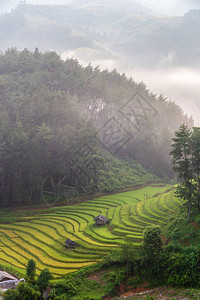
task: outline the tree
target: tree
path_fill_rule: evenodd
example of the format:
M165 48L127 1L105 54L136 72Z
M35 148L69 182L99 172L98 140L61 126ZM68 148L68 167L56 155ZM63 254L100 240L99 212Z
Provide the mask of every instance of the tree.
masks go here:
M34 260L30 259L28 262L26 270L26 283L22 282L18 284L17 288L14 290L11 289L6 291L3 295L3 299L6 300L39 300L44 299L43 294L46 290L48 286L49 282L49 280L53 278L50 272L47 268L41 271L41 272L36 282L36 279L35 281L36 271L36 264Z
M40 53L37 47L34 53L26 49L18 51L13 47L0 56L0 206L6 207L38 204L42 199L41 192L44 180L51 174L64 172L69 169L65 153L69 153L72 157L87 142L95 151L95 156L107 157L107 152L97 145L98 137L97 133L109 133L111 128L118 136L112 135L112 143L105 145L108 149L115 152L120 144L127 140L127 130L134 138L121 148L117 155L122 162L135 160L148 170L160 177L173 176L168 151L171 136L181 122L192 126L191 121L174 102L170 102L161 96L158 98L147 90L144 84L136 84L132 79L128 79L125 75L121 75L115 70L111 72L105 71L89 66L85 68L79 64L77 60L69 59L63 62L55 52ZM95 172L88 173L89 167L93 164L88 160L87 165L81 155L82 165L77 167L83 170L86 176L78 176L77 184L79 193L87 193L99 189L103 190L99 177L105 172L100 163L95 160ZM127 103L128 99L138 91L142 96L138 109L134 99ZM108 183L105 190L114 190L116 185ZM134 126L139 121L141 131L137 133ZM67 177L69 187L73 181L69 173ZM129 185L129 178L123 183L119 178L120 184ZM154 106L158 113L155 117L154 112L150 108ZM119 110L125 104L123 115ZM116 122L110 123L112 115ZM106 129L105 124L113 126ZM141 115L137 121L135 115ZM150 111L145 109L148 104ZM109 171L105 170L110 178ZM130 117L133 122L129 122Z
M17 299L24 300L29 299L33 300L37 300L41 299L41 293L33 288L33 287L28 284L29 283L22 282L21 284L20 282L17 288L17 292L19 293L19 298Z
M191 206L192 202L193 176L193 170L191 156L191 130L184 124L182 124L179 129L179 130L175 132L175 136L172 140L173 142L172 146L172 150L169 154L173 156L172 161L173 169L178 173L179 177L183 182L183 184L179 186L179 189L177 189L177 195L184 199L186 199L188 204L188 219L190 219Z
M10 289L6 291L3 295L3 299L6 300L17 300L19 299L18 296L17 290Z
M26 279L27 283L31 284L29 285L33 285L35 284L36 268L36 262L32 259L31 258L28 262L26 270Z
M195 184L196 184L196 199L198 210L200 210L200 128L198 127L194 127L193 130L191 137L191 151L193 168Z
M143 236L143 250L145 255L152 260L154 260L159 253L161 252L162 248L161 232L161 230L159 226L153 225L152 226L148 226L144 231Z
M136 256L137 256L137 251L136 253L135 248L132 242L128 240L124 240L126 241L121 245L121 257L126 263L127 272L128 271L130 271L130 267L131 269L133 265L134 265Z
M180 126L179 130L175 132L175 138L171 139L173 140L171 155L173 156L172 160L173 168L178 175L181 181L176 191L176 195L187 201L188 211L188 221L190 218L191 209L194 207L200 210L200 127L193 127L191 131L185 124Z
M17 300L19 299L21 300L25 300L29 299L33 300L37 300L41 299L41 293L35 289L27 283L22 282L21 284L20 282L17 288L18 297Z
M36 285L39 286L40 291L42 294L45 290L46 291L47 288L49 283L49 280L52 279L52 276L48 268L44 268L46 269L42 270L36 282Z
M6 300L39 300L44 299L41 295L40 291L37 290L37 287L35 288L27 283L21 282L21 284L20 282L15 290L10 289L6 291L3 295L3 299Z
M160 274L162 266L161 265L161 259L160 259L162 252L162 248L161 231L160 227L155 225L151 225L153 226L149 226L144 230L143 237L143 243L141 249L141 270L142 268L144 270L144 274L147 279L148 280L155 283L160 280Z

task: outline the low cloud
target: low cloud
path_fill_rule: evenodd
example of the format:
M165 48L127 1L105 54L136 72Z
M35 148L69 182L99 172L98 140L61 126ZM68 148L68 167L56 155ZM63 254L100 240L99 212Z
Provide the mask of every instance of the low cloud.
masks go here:
M84 66L88 65L91 61L91 65L95 67L95 66L99 65L101 70L105 69L112 70L116 68L119 72L124 73L129 77L131 76L136 82L144 82L149 90L158 95L163 94L168 100L175 101L179 105L180 105L184 112L190 116L192 115L195 121L195 126L200 126L200 90L199 86L200 82L200 70L189 68L170 68L164 67L166 60L173 60L173 54L170 54L169 57L163 58L159 68L153 69L129 68L125 63L118 60L112 59L104 59L98 58L97 52L92 55L89 52L87 56L85 51L69 51L62 54L62 58L65 59L68 57L73 57L79 60L80 64Z
M149 70L143 70L137 69L133 71L128 71L128 75L134 74L134 79L137 81L142 81L146 84L148 89L159 95L162 94L170 100L174 101L182 107L184 111L189 115L193 115L195 121L195 125L200 125L200 91L199 87L200 79L200 70L197 70L189 68L172 68L168 69L164 67L163 69Z
M88 48L82 48L72 51L66 51L61 54L62 59L66 60L67 58L71 58L78 59L79 63L84 66L87 66L91 61L92 66L97 67L95 66L99 66L101 70L108 69L108 70L112 70L115 68L116 68L117 63L114 59L110 58L103 58L99 57L99 52L95 50Z

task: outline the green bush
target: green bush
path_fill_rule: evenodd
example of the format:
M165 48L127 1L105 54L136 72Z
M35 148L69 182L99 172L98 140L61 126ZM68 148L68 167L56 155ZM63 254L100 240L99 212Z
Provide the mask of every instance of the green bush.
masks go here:
M151 225L153 226L149 226L145 229L144 233L143 250L145 255L152 260L161 252L162 248L162 241L160 236L161 234L161 230L159 226Z
M132 288L136 288L141 282L142 284L141 276L140 278L137 274L137 276L131 277L129 279L128 278L127 285Z
M118 272L111 271L106 277L107 283L105 290L105 293L113 296L116 295L119 290L119 289L121 282L123 282L125 278L125 274L126 274L124 270L122 270Z
M165 273L166 283L171 286L183 286L187 287L189 286L194 287L199 285L200 281L200 253L198 250L194 249L190 251L187 248L188 254L185 250L185 253L176 253L172 252L165 261Z

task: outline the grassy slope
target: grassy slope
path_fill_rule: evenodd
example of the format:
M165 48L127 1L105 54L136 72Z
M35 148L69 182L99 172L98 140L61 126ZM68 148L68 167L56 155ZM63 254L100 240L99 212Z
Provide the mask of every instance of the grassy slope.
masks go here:
M173 213L177 208L179 204L173 196L173 191L166 194L161 194L156 197L150 198L155 194L163 192L172 187L169 185L164 186L151 186L132 191L102 197L94 199L72 206L66 206L54 208L42 211L32 211L32 217L24 217L23 221L10 224L0 224L0 265L5 269L12 270L24 277L27 260L33 257L37 263L37 273L47 266L56 278L60 278L65 274L78 270L80 267L89 265L98 262L104 254L118 247L127 238L131 240L136 247L140 245L144 228L148 225L153 224L165 225L168 212ZM100 213L107 216L111 220L110 224L103 227L96 227L92 219ZM64 243L67 237L77 241L78 245L75 250L68 250L64 248Z

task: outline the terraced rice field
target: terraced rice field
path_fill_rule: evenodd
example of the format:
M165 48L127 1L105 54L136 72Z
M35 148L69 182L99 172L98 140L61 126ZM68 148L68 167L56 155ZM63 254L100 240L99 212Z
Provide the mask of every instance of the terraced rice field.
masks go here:
M127 238L131 240L136 247L140 245L145 227L152 224L157 224L162 225L166 223L166 217L176 211L180 205L180 201L174 197L173 191L166 193L163 192L172 187L168 185L162 187L156 186L151 186L132 191L98 198L72 206L59 207L46 210L42 213L36 213L32 218L27 218L22 222L17 222L13 224L0 224L0 265L14 270L24 276L27 262L30 258L36 259L38 273L47 266L50 270L56 279L61 277L65 274L76 271L81 267L93 264L101 260L103 255L119 246ZM104 215L110 220L110 224L102 227L98 227L94 225L93 218L100 214ZM77 242L77 247L73 250L65 249L64 242L69 238ZM152 197L157 193L162 193L156 197Z

